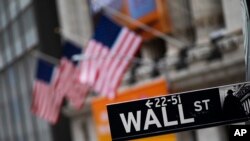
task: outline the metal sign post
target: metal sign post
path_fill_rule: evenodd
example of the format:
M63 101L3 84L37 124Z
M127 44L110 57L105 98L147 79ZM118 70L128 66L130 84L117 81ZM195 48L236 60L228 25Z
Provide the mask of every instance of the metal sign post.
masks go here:
M250 35L249 37L250 31L250 24L249 15L250 11L249 13L250 4L249 0L241 0L242 11L243 23L243 27L244 41L245 55L245 59L246 75L246 81L250 81L250 46L249 41ZM249 121L247 122L246 123L246 124L250 125L250 121Z

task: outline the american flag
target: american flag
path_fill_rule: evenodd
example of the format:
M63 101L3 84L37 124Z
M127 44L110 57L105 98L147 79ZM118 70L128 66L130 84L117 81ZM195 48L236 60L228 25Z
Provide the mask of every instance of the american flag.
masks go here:
M63 56L60 63L59 68L59 75L57 80L56 81L56 88L55 88L58 95L58 97L57 97L59 101L66 97L74 107L78 109L81 108L85 100L85 96L87 95L88 90L88 86L83 84L84 83L80 83L79 78L79 74L78 61L76 61L72 60L73 55L80 54L82 53L82 49L76 45L68 41L64 43L63 50Z
M54 92L54 83L55 78L53 77L56 72L57 74L57 70L56 67L52 64L44 60L40 59L38 59L37 68L36 78L34 84L32 99L33 99L32 104L31 111L36 115L52 123L56 123L58 119L61 105L56 102L55 101L56 94Z
M74 67L72 63L65 58L62 58L59 65L58 70L57 77L56 75L55 82L55 86L54 88L57 95L56 99L57 103L62 103L62 102L66 95L69 91L71 89L72 85L73 78L68 76L71 75L74 71Z
M72 88L69 92L67 97L69 101L70 101L74 108L79 109L81 109L82 108L84 104L89 90L89 86L86 84L81 83L79 79L80 75L80 69L77 67L74 72L73 77L73 84Z
M95 33L93 37L89 42L84 56L87 57L82 61L81 76L81 81L90 85L99 93L103 96L109 97L110 98L114 98L118 87L129 64L133 58L133 57L139 48L142 40L140 36L136 35L136 34L125 27L122 27L113 22L112 20L105 16L101 16L95 30Z

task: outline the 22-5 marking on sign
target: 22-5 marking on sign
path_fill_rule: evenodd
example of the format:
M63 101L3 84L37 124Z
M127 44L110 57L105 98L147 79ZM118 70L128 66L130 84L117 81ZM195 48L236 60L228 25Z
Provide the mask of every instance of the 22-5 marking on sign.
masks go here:
M158 97L152 100L152 102L149 98L145 104L148 108L152 108L153 105L156 108L162 107L166 107L168 102L173 102L171 103L172 105L181 104L181 100L180 95L174 95L170 98L172 99L168 99L165 97ZM197 112L203 111L205 108L205 110L209 110L209 105L210 99L206 99L199 101L195 101L194 104L194 110Z
M181 104L181 100L180 95L174 95L169 99L168 99L165 97L158 97L154 99L151 101L150 99L148 100L147 101L145 104L148 108L152 108L152 105L157 108L162 107L164 107L168 105L166 104L171 102L172 105Z

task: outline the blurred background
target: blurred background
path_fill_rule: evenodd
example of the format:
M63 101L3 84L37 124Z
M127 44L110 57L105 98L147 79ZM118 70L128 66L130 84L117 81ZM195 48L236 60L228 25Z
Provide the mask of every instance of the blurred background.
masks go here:
M241 9L239 0L118 0L11 0L0 0L0 141L107 141L111 140L105 105L113 102L130 100L150 96L156 96L161 94L172 93L240 82L245 81L245 69ZM62 108L59 121L56 125L50 125L45 121L33 115L30 111L33 83L36 70L36 58L40 52L47 55L52 62L57 63L62 53L62 42L68 39L84 48L93 34L98 14L103 12L110 16L118 23L131 29L143 37L143 44L137 56L142 62L134 62L127 71L119 90L120 95L116 99L110 100L99 98L97 93L90 93L82 110L75 110L66 103ZM189 131L168 135L159 136L140 140L193 141L215 141L228 140L228 126L220 126L211 128Z

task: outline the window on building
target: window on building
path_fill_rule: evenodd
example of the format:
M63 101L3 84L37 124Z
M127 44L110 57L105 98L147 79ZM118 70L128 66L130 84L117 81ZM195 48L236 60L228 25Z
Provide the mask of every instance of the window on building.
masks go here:
M15 51L16 54L14 55L19 55L23 52L22 43L22 38L20 29L21 29L19 24L19 20L17 20L12 24L11 28L13 36L13 43Z
M23 21L25 37L26 45L27 48L33 47L37 42L38 40L37 36L37 32L34 18L33 8L30 8L26 11L25 12L23 16Z
M35 121L36 120L30 111L31 99L31 84L33 83L29 83L28 76L26 76L30 73L26 71L27 67L24 59L22 59L18 64L18 69L17 67L18 73L17 73L19 80L20 90L19 94L21 95L22 99L23 108L25 123L26 124L25 126L27 129L26 134L30 141L34 141L38 140L36 136L35 137L37 130L36 128L33 128L37 125ZM27 83L22 83L22 82L26 82Z
M18 13L17 0L8 0L7 3L8 1L7 6L8 4L7 8L8 7L10 19L12 20L16 17Z
M7 72L7 76L8 80L7 81L8 85L7 90L8 88L9 99L11 99L11 101L9 107L11 107L11 111L12 115L14 118L12 125L15 129L16 132L15 137L16 139L22 141L20 140L25 140L23 135L25 134L23 132L25 129L23 125L22 115L24 115L21 112L22 109L20 108L22 107L20 101L21 103L20 95L17 88L17 84L16 82L17 80L15 67L13 66L9 68L8 68Z
M3 106L3 110L2 112L4 113L3 120L4 118L3 122L4 120L4 126L2 127L6 127L4 129L5 136L4 134L4 140L14 140L14 138L12 134L14 131L14 129L12 125L13 117L11 115L11 109L9 105L10 105L10 98L8 97L8 93L7 88L8 84L6 84L6 73L4 72L0 74L1 75L0 77L0 81L2 82L0 82L2 86L0 90L4 103Z
M2 28L3 29L7 24L7 17L6 14L7 16L5 8L5 4L4 0L0 0L0 32Z
M36 69L36 58L33 57L35 56L26 56L25 59L25 65L24 63L25 68L29 70L29 73L27 75L28 81L26 82L30 83L29 86L30 84L30 89L31 91L34 80Z
M0 128L0 141L10 140L11 141L34 141L32 140L40 141L44 140L49 141L51 140L51 135L48 124L40 119L33 116L30 110L32 91L32 86L34 77L35 69L35 63L36 59L29 54L25 54L25 49L28 48L33 47L37 44L38 40L35 21L34 18L34 11L32 7L31 0L0 0L0 70L2 70L0 74L0 127L6 127L3 130ZM25 56L15 60L13 59L21 55ZM12 64L5 67L6 63L11 63ZM1 69L4 68L4 71Z
M31 2L31 0L19 0L20 2L20 8L23 9L27 7Z
M0 56L0 69L4 68L3 67L3 59L1 55Z
M2 91L3 87L2 89L3 85L3 82L1 77L3 76L1 74L0 76L0 94L1 92L0 97L0 127L5 127L6 122L5 119L6 121L5 117L4 108L5 103L3 99L3 94L2 94L3 92ZM0 140L4 140L5 138L5 134L6 134L4 129L2 128L0 128Z
M0 33L0 70L2 68L4 64L4 60L3 59L4 54L3 51L4 53L3 42L3 38Z
M4 51L4 55L6 59L7 62L10 62L12 59L12 54L11 47L9 29L7 29L2 33L3 35L3 41Z

